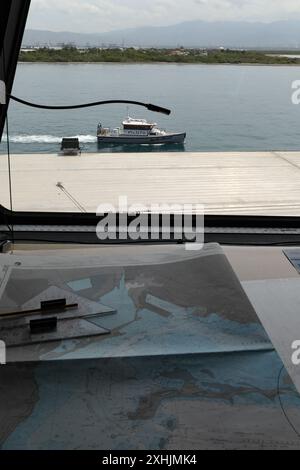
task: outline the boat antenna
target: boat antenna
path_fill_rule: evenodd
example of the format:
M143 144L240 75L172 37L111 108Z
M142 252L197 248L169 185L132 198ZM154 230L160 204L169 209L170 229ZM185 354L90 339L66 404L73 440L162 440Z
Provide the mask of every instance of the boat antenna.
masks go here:
M127 117L129 120L130 115L129 117L129 106L127 106Z

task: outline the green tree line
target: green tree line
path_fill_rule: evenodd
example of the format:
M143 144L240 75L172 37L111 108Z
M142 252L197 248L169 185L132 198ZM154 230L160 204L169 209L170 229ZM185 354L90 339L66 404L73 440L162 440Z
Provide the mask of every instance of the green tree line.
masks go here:
M37 49L29 52L22 51L20 54L19 60L23 62L48 62L52 63L67 62L92 62L96 63L105 62L128 63L150 63L154 62L171 63L235 64L255 64L278 65L289 65L300 64L300 60L294 58L271 56L264 52L252 51L213 50L209 51L205 54L203 51L195 49L181 49L174 51L167 49L137 49L133 48L119 49L105 49L91 48L84 50L80 50L74 47L66 47L59 50L44 48Z

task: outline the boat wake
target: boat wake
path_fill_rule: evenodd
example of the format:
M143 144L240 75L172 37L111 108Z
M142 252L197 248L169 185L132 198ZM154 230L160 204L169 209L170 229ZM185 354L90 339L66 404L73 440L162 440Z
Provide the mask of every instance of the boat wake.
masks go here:
M17 144L35 144L33 143L40 144L56 144L61 143L63 137L59 137L50 135L28 135L22 134L24 135L14 135L10 136L10 142ZM78 135L76 136L69 136L71 137L79 139L80 143L97 143L97 137L90 135ZM7 137L8 136L4 135L2 141L7 143Z

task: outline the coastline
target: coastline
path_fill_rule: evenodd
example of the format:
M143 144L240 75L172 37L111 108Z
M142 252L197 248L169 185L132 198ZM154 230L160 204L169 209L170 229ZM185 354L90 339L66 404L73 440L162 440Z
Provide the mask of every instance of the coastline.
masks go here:
M28 64L57 65L106 65L104 64L113 65L167 65L165 66L173 65L188 66L186 65L203 66L233 66L237 67L241 66L262 67L300 67L300 63L273 64L263 63L232 63L228 62L224 63L214 62L215 63L207 62L208 63L200 62L163 62L156 61L150 62L144 62L134 61L130 62L102 61L97 62L93 61L40 61L19 61L18 64Z
M78 48L65 46L58 50L45 48L40 48L30 52L22 52L19 56L20 63L82 64L89 64L93 63L100 64L139 64L194 65L221 65L270 66L289 66L293 65L300 66L300 55L295 57L283 56L278 54L270 55L263 51L241 51L228 49L223 51L215 50L209 50L204 54L202 50L198 49L191 50L182 48L174 50L158 49L138 49L134 48L124 49L96 49L91 48L81 52Z

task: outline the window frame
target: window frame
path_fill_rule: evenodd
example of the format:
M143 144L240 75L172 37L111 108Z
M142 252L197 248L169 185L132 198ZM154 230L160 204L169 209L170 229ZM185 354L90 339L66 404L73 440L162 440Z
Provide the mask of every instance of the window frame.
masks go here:
M0 232L0 243L14 237L14 240L29 240L44 241L49 240L67 242L72 237L73 242L86 243L103 243L96 237L96 227L101 218L92 213L82 214L75 213L13 212L0 205L0 224L8 228L4 232ZM222 215L207 215L205 219L205 242L215 242L233 244L261 244L265 245L272 244L300 244L300 217L294 217ZM14 80L18 59L30 6L32 0L1 0L0 5L0 79L5 81L8 96L6 105L0 105L0 143L1 141L7 111L9 104L9 96L11 92ZM40 229L44 226L51 228L48 232ZM81 227L86 227L90 230L84 231ZM133 219L128 216L128 224ZM171 215L171 227L174 220ZM295 233L290 233L293 228ZM131 241L125 239L125 243Z

